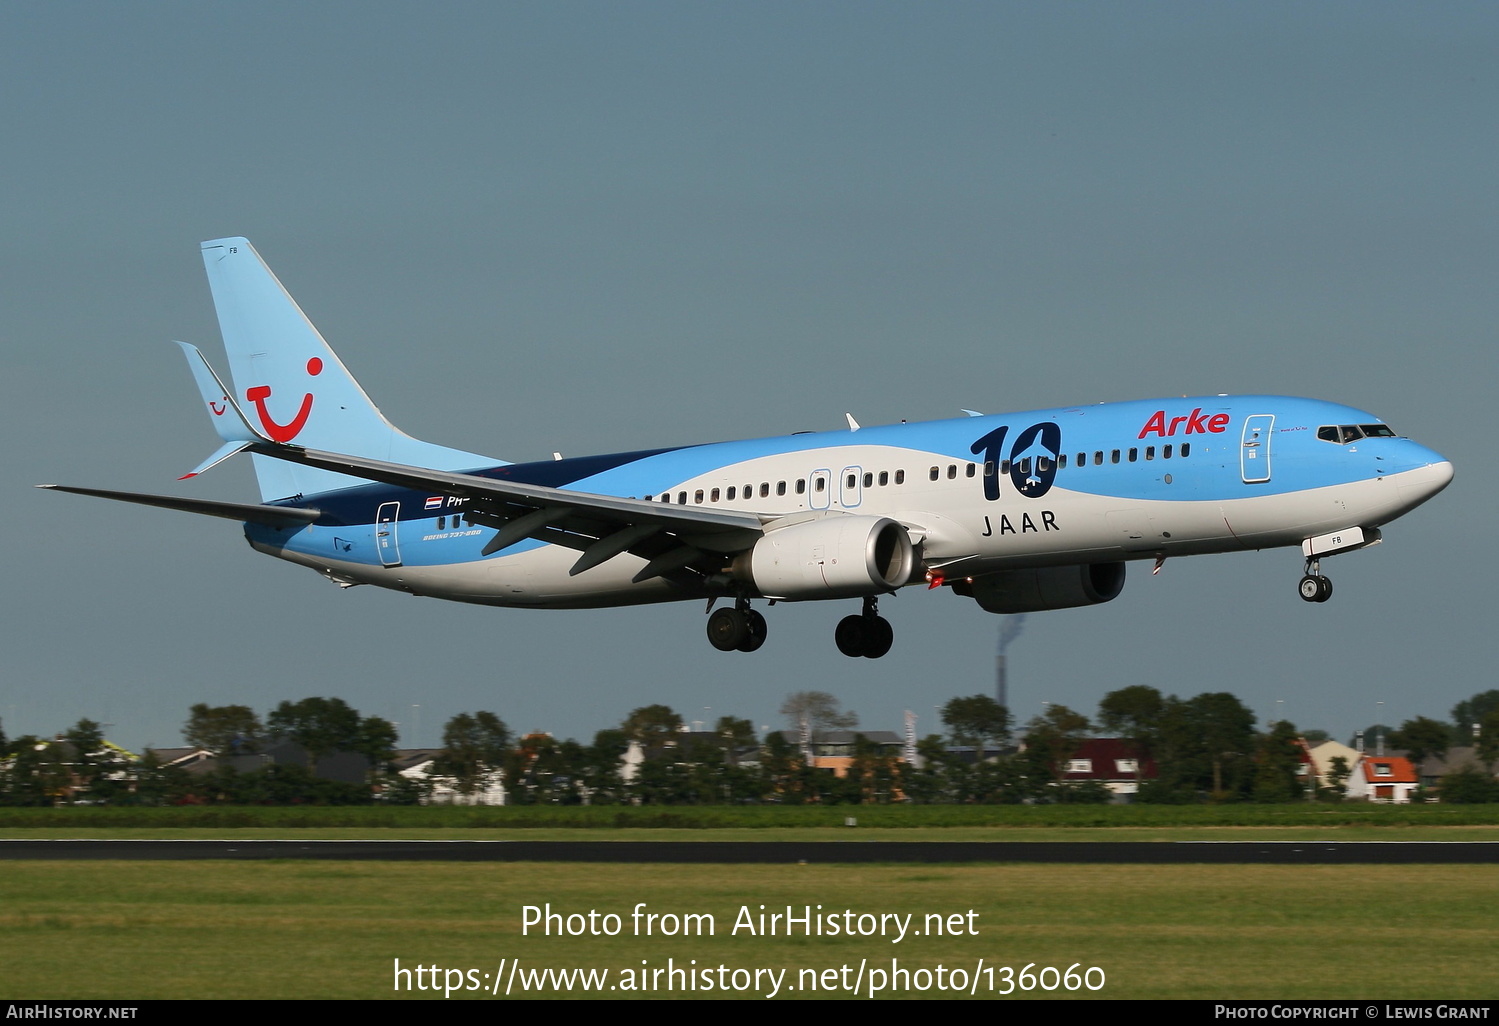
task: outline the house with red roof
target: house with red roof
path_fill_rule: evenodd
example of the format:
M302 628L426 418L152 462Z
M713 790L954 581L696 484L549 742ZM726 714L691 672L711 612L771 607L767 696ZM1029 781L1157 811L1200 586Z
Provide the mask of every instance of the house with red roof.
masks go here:
M1407 803L1411 801L1411 794L1419 786L1419 779L1415 768L1408 759L1398 756L1378 756L1366 754L1358 761L1348 782L1346 794L1351 799L1388 803Z
M1068 761L1063 776L1064 781L1081 783L1091 781L1104 784L1114 793L1116 801L1124 801L1138 792L1139 781L1155 779L1158 770L1153 759L1147 758L1141 760L1135 743L1129 739L1108 737L1087 738Z

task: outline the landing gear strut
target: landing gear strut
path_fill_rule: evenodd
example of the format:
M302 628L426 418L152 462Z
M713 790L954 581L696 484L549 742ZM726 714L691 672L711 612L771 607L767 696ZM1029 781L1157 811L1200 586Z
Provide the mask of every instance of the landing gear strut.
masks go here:
M1325 602L1332 596L1333 588L1330 578L1320 575L1320 561L1313 558L1307 560L1305 573L1298 584L1298 592L1303 600L1309 602Z
M707 625L707 634L711 644L720 651L734 651L753 652L763 645L768 633L768 626L762 614L751 608L748 599L738 598L733 609L725 608L714 611L709 617Z
M877 614L877 598L865 597L862 614L851 615L839 621L835 633L835 642L840 652L850 657L880 658L889 652L893 642L893 629L887 620Z

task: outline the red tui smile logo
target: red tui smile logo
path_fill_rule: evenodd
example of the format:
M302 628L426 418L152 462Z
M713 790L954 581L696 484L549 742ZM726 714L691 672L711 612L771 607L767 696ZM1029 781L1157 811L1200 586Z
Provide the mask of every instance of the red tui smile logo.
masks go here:
M265 403L272 393L271 386L264 385L248 388L245 399L254 404L261 426L268 437L277 442L289 442L297 436L305 425L312 408L314 397L311 393L304 394L295 417L286 425L279 424L270 415ZM324 364L319 357L312 357L306 364L307 373L314 377L321 373Z

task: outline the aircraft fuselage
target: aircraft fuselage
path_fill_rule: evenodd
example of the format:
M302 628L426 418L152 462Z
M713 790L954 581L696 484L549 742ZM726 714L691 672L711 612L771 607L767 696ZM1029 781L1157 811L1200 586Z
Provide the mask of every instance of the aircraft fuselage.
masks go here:
M1019 568L1066 566L1298 545L1310 537L1350 527L1374 529L1410 510L1450 481L1452 467L1436 452L1392 433L1344 442L1318 436L1331 426L1383 427L1368 413L1330 402L1277 396L1219 396L1130 402L818 433L475 469L475 476L704 508L750 511L767 518L846 514L892 518L908 528L921 556L912 584L937 576L948 581ZM256 549L316 569L343 583L364 583L447 599L498 605L568 608L630 604L697 597L705 593L662 578L631 583L645 561L625 553L572 577L576 550L528 538L483 559L477 554L494 531L468 519L464 498L373 484L301 498L289 504L321 510L320 520L299 529L247 525L247 536Z

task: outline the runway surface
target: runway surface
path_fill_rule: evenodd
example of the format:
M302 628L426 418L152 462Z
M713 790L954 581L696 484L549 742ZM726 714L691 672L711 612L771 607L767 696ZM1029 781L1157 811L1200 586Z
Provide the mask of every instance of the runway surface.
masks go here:
M277 859L320 860L630 863L1045 863L1068 864L1499 864L1499 842L1350 842L1346 841L1240 842L1002 842L778 841L756 842L627 841L195 840L36 840L0 840L0 860L254 860Z

